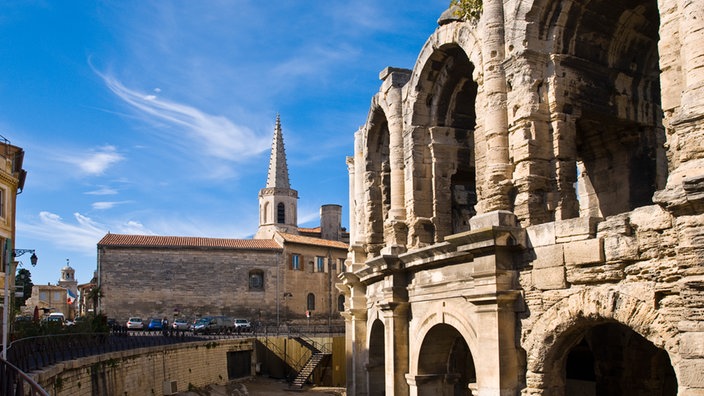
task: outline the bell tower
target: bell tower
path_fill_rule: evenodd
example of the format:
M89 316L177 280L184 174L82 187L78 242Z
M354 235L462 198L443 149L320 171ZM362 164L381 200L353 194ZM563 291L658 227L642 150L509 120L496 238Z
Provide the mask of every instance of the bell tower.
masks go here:
M277 114L270 159L266 187L259 191L259 227L254 239L270 239L276 231L298 234L297 222L297 204L298 194L296 190L290 188L289 178L280 120L280 116Z

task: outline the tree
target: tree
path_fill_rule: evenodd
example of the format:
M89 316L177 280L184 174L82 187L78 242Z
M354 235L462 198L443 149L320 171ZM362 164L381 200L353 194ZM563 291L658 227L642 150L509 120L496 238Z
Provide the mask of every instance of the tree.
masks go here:
M87 298L91 300L93 305L94 314L97 315L98 313L98 308L100 300L100 299L104 297L104 295L100 286L95 286L90 289L90 290L87 295Z
M483 0L451 0L450 7L457 6L459 10L455 11L456 15L469 21L477 21L480 17L482 13L483 9Z
M27 299L31 297L33 285L30 271L24 268L18 268L15 280L16 291L22 291L23 293L22 297L16 297L14 300L14 307L16 312L20 311L20 307L24 305Z

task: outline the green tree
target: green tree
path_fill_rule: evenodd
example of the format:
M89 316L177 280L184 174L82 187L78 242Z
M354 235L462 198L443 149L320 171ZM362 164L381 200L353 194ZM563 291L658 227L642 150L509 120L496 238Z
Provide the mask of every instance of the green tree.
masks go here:
M31 275L30 271L24 268L18 268L15 280L16 291L22 291L23 293L22 297L16 297L14 301L14 307L16 312L19 312L21 306L25 304L26 300L30 298L32 293L33 284L31 279Z
M90 290L87 295L87 298L91 300L93 305L94 314L97 316L98 314L98 310L100 299L101 299L105 296L104 295L100 286L95 286L90 289Z
M472 21L477 21L480 17L482 13L483 9L483 0L451 0L450 7L457 6L458 8L455 12L456 15L467 20Z

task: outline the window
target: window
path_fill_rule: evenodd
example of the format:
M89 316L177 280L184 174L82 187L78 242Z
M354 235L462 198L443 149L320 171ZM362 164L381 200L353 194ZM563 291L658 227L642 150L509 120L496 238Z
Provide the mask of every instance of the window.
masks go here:
M345 298L342 294L338 296L337 306L338 304L338 311L343 312L345 309L344 305L345 303Z
M281 224L285 224L285 205L282 203L278 203L277 208L277 223Z
M56 290L53 294L53 301L62 301L63 299L61 297L61 292L57 291Z
M291 269L296 270L301 270L300 263L300 255L296 254L292 254L291 259Z
M316 272L323 272L325 271L324 258L325 257L317 256L316 259Z
M264 280L263 275L264 277L263 271L259 270L253 270L249 272L249 290L259 291L264 290Z
M339 268L340 272L344 272L346 271L345 264L345 258L340 258L338 259L339 263Z
M40 301L47 301L48 299L48 293L45 291L41 291L40 294Z
M313 293L309 293L307 296L307 310L311 311L315 310L315 296Z
M0 218L5 218L5 211L6 213L5 204L6 200L5 193L5 189L0 188Z

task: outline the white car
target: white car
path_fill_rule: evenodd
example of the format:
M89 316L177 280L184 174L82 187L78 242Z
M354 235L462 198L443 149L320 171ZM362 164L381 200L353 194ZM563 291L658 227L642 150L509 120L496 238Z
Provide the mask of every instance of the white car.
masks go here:
M141 318L139 317L130 317L126 323L126 326L128 330L143 330L144 328L144 324Z

